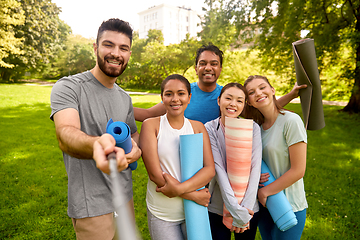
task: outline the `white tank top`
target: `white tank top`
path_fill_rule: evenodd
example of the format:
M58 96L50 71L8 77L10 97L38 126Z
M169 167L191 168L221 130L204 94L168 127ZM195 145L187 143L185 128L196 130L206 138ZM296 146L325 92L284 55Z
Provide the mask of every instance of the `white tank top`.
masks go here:
M194 134L192 126L189 120L184 117L184 124L181 129L173 129L169 123L166 114L160 117L160 122L159 131L157 136L158 144L158 154L162 171L168 173L176 179L181 182L180 159L180 135ZM160 219L171 222L185 220L182 197L169 198L163 194L156 191L156 184L149 179L148 179L146 200L149 211L155 216Z

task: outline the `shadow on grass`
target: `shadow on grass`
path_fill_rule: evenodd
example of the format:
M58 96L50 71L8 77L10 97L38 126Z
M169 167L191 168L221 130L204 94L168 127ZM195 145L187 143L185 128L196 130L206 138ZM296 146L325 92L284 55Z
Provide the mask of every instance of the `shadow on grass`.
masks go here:
M71 222L66 213L67 205L67 177L61 153L58 147L53 122L49 119L50 109L49 104L21 104L16 107L1 109L0 120L1 124L0 131L2 138L0 142L0 170L2 191L0 195L1 207L0 239L74 239Z
M49 118L51 111L49 104L20 104L15 107L1 108L0 123L0 136L4 136L0 142L0 169L2 190L0 194L1 213L0 226L0 239L76 239L70 219L67 215L67 176L61 153L56 138L54 124ZM141 158L137 170L133 172L134 188L134 201L137 223L144 240L149 236L147 225L145 196L146 196L147 173ZM136 107L150 107L157 103L136 103ZM140 132L141 123L136 122Z
M359 125L360 115L350 115L338 111L342 107L332 106L324 106L325 128L315 131L307 131L308 137L307 166L305 177L304 177L307 199L309 206L307 213L307 221L302 239L356 239L360 237L358 225L358 214L353 211L359 204L358 194L360 185L360 127ZM301 114L300 103L290 108Z

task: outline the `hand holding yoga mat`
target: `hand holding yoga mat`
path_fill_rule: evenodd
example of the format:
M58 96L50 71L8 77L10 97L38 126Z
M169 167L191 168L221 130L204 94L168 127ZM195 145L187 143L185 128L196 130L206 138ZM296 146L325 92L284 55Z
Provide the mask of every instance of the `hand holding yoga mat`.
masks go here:
M106 132L113 136L116 142L116 146L121 148L125 151L125 155L132 151L131 133L130 128L126 123L118 121L114 122L111 118L107 123ZM137 167L137 163L136 161L130 164L129 165L129 166L131 170L135 170Z
M225 138L226 150L227 172L230 184L239 203L240 204L244 196L247 189L251 168L252 149L253 129L253 120L246 119L234 118L225 117ZM231 229L233 220L232 216L228 216L229 212L224 205L223 216L223 222L226 227Z
M203 133L198 134L182 135L180 137L180 151L181 171L181 175L182 181L186 181L197 173L203 166ZM205 206L200 205L193 201L184 199L184 204L187 238L189 240L211 240L212 238L208 214L208 210Z
M296 75L298 85L306 84L307 88L299 90L299 92L302 109L304 123L307 130L317 130L322 129L325 125L324 115L323 110L322 97L321 86L318 69L315 50L314 41L313 39L305 39L293 43L293 51Z
M285 231L296 225L298 222L290 204L283 191L282 191L274 195L268 197L266 202L266 206L274 222L281 231ZM270 170L264 161L262 161L261 169L261 173L270 173L269 181L263 183L264 187L276 180L272 174Z

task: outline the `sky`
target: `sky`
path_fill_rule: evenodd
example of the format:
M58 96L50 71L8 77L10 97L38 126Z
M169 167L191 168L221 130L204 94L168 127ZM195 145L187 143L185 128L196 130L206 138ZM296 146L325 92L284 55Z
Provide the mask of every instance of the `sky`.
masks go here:
M175 6L183 6L187 8L190 8L196 11L200 14L202 13L202 7L205 7L204 0L128 0L99 0L95 1L81 0L53 0L51 1L61 8L61 12L59 15L60 19L62 20L71 27L73 34L78 34L88 38L96 38L97 31L102 22L110 18L118 18L129 22L135 31L139 29L139 17L137 13L144 11L150 7L159 5L163 3Z

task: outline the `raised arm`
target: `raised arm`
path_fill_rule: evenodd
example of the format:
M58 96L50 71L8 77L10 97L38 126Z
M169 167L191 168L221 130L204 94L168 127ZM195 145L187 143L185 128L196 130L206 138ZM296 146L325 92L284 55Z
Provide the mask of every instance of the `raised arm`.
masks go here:
M136 121L138 121L142 122L146 119L148 118L157 117L165 114L166 112L164 105L161 103L159 103L154 106L150 108L146 109L134 107L134 116Z
M68 154L73 157L81 159L92 159L93 153L93 145L95 141L100 138L97 136L92 136L88 135L81 130L79 113L76 109L72 108L67 108L54 114L54 118L53 116L56 131L56 135L58 140L60 149Z
M299 86L296 82L293 88L290 92L278 99L277 100L280 106L283 107L285 106L294 99L298 97L299 95L299 90L307 87L307 85L301 85Z

